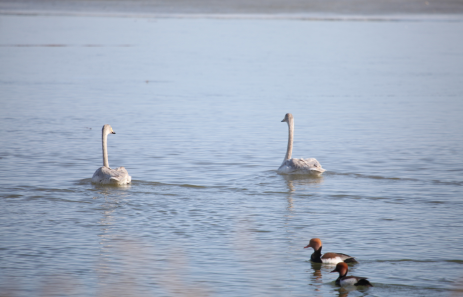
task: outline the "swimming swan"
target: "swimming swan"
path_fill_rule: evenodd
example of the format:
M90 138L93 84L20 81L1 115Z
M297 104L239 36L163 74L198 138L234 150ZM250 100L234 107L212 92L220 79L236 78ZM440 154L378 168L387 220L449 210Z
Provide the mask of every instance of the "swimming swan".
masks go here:
M280 122L287 122L289 130L288 144L287 149L286 155L283 162L277 171L280 174L314 174L319 175L325 171L320 164L315 158L297 159L291 158L292 152L293 141L294 129L294 121L293 117L291 113L287 113L284 119Z
M103 160L103 166L96 170L92 178L92 183L105 184L118 185L122 185L127 184L131 182L131 178L125 168L121 167L114 169L109 168L108 156L107 149L107 138L108 134L116 134L112 128L109 124L105 124L102 129L102 138Z

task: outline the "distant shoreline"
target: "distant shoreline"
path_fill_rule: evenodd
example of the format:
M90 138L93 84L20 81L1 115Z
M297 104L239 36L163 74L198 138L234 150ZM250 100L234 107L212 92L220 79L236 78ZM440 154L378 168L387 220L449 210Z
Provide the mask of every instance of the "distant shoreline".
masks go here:
M0 9L0 15L21 16L52 16L57 17L61 16L82 17L103 17L126 18L145 18L168 19L216 19L229 20L233 19L246 20L290 20L313 21L334 21L385 22L430 22L463 22L463 14L441 15L405 15L400 14L394 15L335 15L313 14L191 14L193 13L185 14L163 13L150 14L148 13L120 13L98 12L80 12L48 11L43 10L35 11L12 11Z
M186 18L253 19L290 19L313 20L366 20L389 21L411 20L415 21L426 20L459 21L463 20L463 1L459 0L340 0L224 0L107 0L0 0L0 14L6 15L93 16L124 17Z

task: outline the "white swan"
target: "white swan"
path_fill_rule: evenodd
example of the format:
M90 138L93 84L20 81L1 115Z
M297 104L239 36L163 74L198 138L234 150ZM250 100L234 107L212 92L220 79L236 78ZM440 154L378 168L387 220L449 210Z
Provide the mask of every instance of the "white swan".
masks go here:
M109 124L105 124L102 129L102 138L103 160L103 166L96 170L92 178L92 183L105 184L118 185L122 185L127 184L131 182L131 178L125 168L121 167L114 169L109 168L108 156L107 147L107 138L108 134L116 134L112 128Z
M293 117L291 113L287 113L282 121L283 122L287 122L289 130L288 144L287 149L286 155L283 162L277 171L280 174L314 174L319 175L325 171L320 164L315 158L299 159L291 158L292 154L293 141L294 131L294 121Z

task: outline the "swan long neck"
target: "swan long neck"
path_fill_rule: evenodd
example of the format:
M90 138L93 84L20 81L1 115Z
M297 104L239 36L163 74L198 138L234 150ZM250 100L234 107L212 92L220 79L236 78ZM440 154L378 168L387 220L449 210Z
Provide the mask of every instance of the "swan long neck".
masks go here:
M103 127L102 136L102 141L103 159L103 166L110 168L109 167L108 155L107 148L107 139L108 133L104 133L106 132Z
M292 118L287 122L288 124L288 133L289 131L288 140L287 150L284 161L291 159L292 155L293 144L294 130L294 121Z

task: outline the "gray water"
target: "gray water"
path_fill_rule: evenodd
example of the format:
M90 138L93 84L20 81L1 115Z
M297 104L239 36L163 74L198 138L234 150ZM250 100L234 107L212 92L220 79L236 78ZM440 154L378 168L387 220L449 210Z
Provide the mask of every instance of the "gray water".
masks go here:
M463 55L462 22L411 21L387 22L214 19L179 19L41 16L1 16L0 28L0 295L9 296L456 296L463 294ZM356 257L360 264L350 267L349 274L368 277L375 287L350 291L335 287L333 268L310 263L310 251L303 248L313 236L321 238L326 252L342 252ZM295 117L294 157L316 157L327 171L319 178L303 176L286 177L276 173L286 151L287 127L281 120L288 111ZM125 166L134 180L129 187L103 187L90 184L94 171L102 165L101 127L108 122L117 134L108 136L110 167Z

